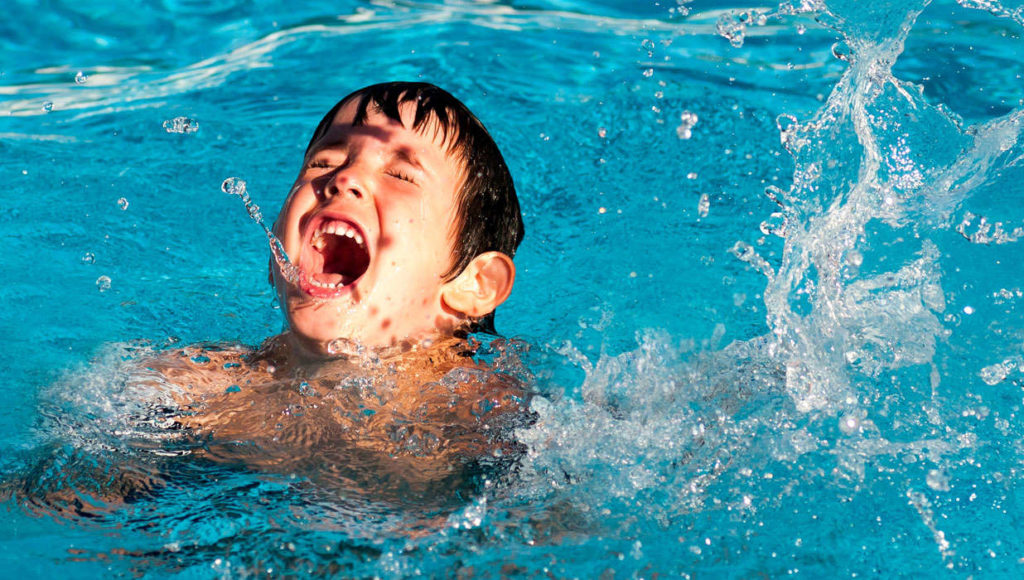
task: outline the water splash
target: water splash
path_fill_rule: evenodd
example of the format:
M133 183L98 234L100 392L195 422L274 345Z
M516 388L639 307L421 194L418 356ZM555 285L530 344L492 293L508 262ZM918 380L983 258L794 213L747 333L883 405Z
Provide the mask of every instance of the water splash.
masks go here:
M719 35L727 39L733 47L738 48L742 47L745 39L747 26L764 26L768 20L768 13L758 10L739 10L737 11L731 11L721 15L716 24L716 28Z
M290 260L281 242L265 223L259 206L253 202L247 191L247 184L243 179L235 177L228 177L221 183L221 190L225 193L239 197L242 201L250 218L262 228L267 238L272 255L282 275L291 283L297 283L299 276L299 270Z
M641 335L636 349L619 354L584 352L568 343L559 352L582 379L565 378L568 387L533 403L538 423L521 434L530 451L522 473L532 494L569 498L583 518L633 530L632 518L649 518L657 530L685 528L694 521L720 523L711 512L761 524L802 510L815 515L809 527L829 518L833 531L862 525L857 510L821 508L822 488L868 508L909 502L908 522L886 523L877 529L932 541L945 566L969 573L979 565L962 554L979 551L972 538L977 519L962 517L952 503L976 501L964 491L980 480L1002 482L987 491L994 504L1010 499L1020 477L997 467L978 467L987 454L1018 453L1015 407L997 416L990 408L1017 389L1024 356L1000 354L972 367L951 344L960 325L976 324L981 305L950 280L982 251L1017 242L1024 223L991 216L1008 208L985 208L985 219L963 207L988 186L1014 183L1024 154L1024 110L968 126L945 106L926 97L921 86L897 77L892 70L926 1L868 3L840 0L784 5L768 17L816 10L815 19L839 33L832 52L845 70L817 113L782 113L776 120L780 142L795 164L789 187L767 186L764 194L777 206L760 224L760 234L781 240L782 256L773 255L767 240L737 241L728 252L764 276L768 335L712 352L714 336L700 354L664 336ZM741 45L745 28L734 15L720 21L720 33ZM1019 328L995 319L988 333L1004 333L1019 354ZM699 556L713 545L680 536L679 542ZM1005 529L1014 525L994 509L985 515ZM1012 301L1014 292L1004 288L998 296ZM573 372L555 369L550 376L567 377Z

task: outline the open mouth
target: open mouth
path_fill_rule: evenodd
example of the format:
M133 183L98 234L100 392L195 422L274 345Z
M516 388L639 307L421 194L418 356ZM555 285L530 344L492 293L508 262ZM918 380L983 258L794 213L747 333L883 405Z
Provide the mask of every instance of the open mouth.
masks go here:
M307 292L318 295L331 294L352 284L364 274L369 266L370 256L364 237L358 229L346 221L327 219L319 223L311 236L308 249L304 254L302 268L308 281Z

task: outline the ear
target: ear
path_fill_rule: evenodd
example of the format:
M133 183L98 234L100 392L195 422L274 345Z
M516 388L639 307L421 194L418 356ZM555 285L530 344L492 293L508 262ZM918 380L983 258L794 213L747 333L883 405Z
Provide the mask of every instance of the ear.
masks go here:
M449 308L469 318L479 318L491 313L509 296L515 279L515 267L511 259L502 252L491 251L476 256L456 278L442 286L442 301Z

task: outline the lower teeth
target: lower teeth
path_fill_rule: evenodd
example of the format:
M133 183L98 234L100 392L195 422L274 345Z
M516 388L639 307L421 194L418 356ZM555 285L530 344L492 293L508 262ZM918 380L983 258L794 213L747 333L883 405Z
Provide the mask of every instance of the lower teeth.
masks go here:
M343 280L336 283L327 283L321 282L313 278L309 278L310 283L314 286L327 289L335 289L345 285Z

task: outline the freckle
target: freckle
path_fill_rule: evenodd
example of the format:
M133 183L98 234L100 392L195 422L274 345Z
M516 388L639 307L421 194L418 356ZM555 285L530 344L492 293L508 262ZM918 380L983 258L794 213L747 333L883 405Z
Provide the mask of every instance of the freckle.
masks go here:
M391 324L391 320L389 319L384 319L381 324L381 329L387 329Z
M379 309L374 306L369 307L369 312L370 316L374 316L378 313Z

